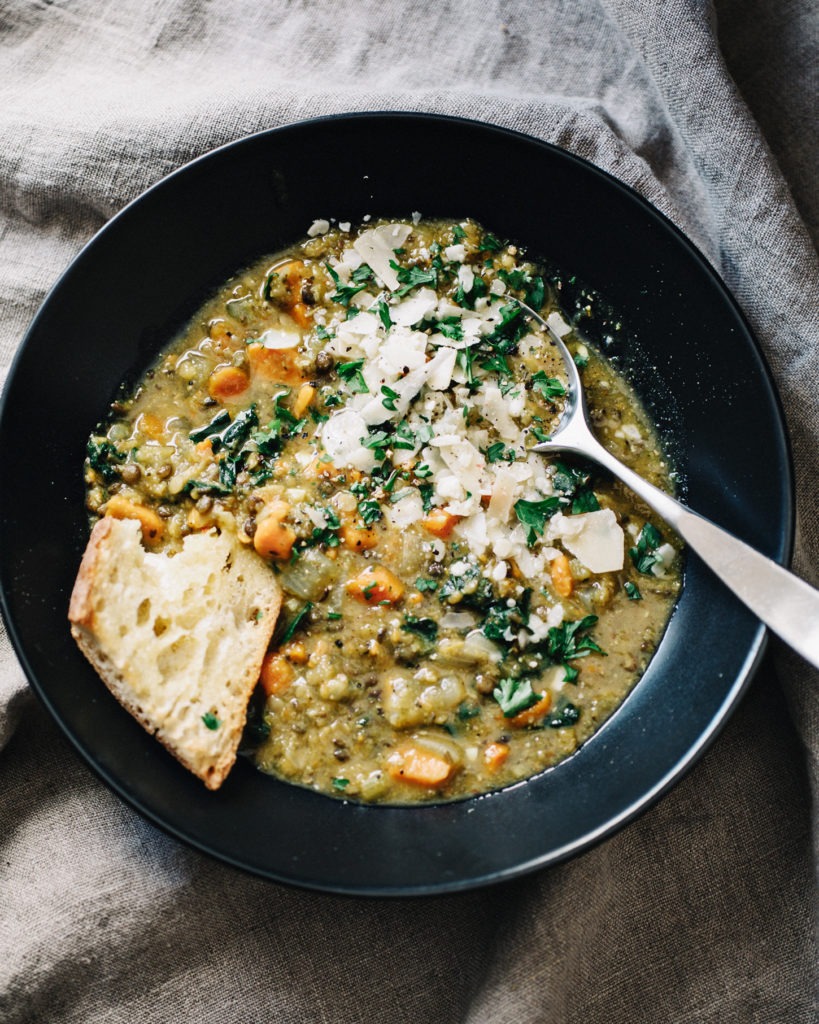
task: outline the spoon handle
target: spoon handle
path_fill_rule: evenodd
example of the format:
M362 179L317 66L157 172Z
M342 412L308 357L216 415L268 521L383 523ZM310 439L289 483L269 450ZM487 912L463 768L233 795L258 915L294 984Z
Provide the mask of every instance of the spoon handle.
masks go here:
M819 669L819 594L817 590L747 544L663 492L642 478L608 452L592 437L593 446L587 441L582 451L605 466L657 512L702 559L717 576L759 619L811 664Z

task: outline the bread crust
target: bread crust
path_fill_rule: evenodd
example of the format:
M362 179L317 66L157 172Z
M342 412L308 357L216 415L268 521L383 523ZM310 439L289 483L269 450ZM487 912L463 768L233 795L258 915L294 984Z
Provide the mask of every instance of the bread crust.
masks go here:
M160 566L159 582L175 558L145 551L140 541L141 529L138 521L103 518L94 526L80 566L70 600L68 616L74 640L107 687L127 711L178 760L214 791L219 788L234 764L246 719L247 706L258 679L261 663L273 633L281 605L281 591L273 573L256 554L215 534L199 537L193 573L201 573L202 583L215 572L227 589L220 596L224 605L226 595L241 611L235 628L219 638L236 658L239 667L229 680L184 676L188 692L182 693L176 684L164 693L161 673L153 677L154 660L161 664L162 641L149 630L145 641L140 634L139 657L145 675L151 676L152 691L147 692L136 666L122 660L123 647L112 634L109 619L122 623L120 631L133 621L137 610L130 606L118 608L111 595L117 595L117 575L124 560L129 558L136 576L143 567ZM202 706L209 709L218 689L219 726L214 731L203 724ZM162 598L154 579L146 572L141 600L161 604ZM203 655L204 675L209 674L212 660ZM169 714L166 706L169 696L175 701ZM204 640L200 632L195 641L200 647ZM191 559L186 559L185 568L190 570ZM165 561L150 563L151 558Z

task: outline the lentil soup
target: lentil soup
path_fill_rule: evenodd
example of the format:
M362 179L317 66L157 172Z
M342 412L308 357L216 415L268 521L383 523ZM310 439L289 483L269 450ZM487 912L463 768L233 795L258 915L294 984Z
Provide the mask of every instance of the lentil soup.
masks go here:
M147 546L174 551L193 530L230 531L267 561L284 589L283 609L249 714L245 748L263 772L346 799L395 803L446 800L489 791L530 776L570 755L616 709L645 669L669 618L680 584L679 557L662 524L620 484L587 463L530 452L557 422L566 382L554 343L508 299L515 295L543 312L579 363L599 437L616 455L658 486L671 489L671 473L651 425L626 381L567 324L535 263L473 222L413 219L352 226L317 220L302 243L231 278L90 438L85 473L89 514L139 518Z

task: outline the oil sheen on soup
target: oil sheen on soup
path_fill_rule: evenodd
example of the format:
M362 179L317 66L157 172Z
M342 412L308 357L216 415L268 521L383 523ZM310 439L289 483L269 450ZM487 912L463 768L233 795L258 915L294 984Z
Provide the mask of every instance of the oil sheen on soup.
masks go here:
M244 750L265 773L345 799L399 803L454 799L493 790L541 771L569 755L611 715L643 673L670 616L681 581L676 541L633 495L591 464L530 451L556 424L565 396L565 375L554 345L510 298L519 297L542 312L568 345L581 370L598 436L616 455L658 486L671 490L671 473L652 427L627 384L566 322L538 265L473 221L426 221L413 219L352 225L316 221L304 241L230 279L131 392L113 404L109 417L89 441L86 475L89 513L134 516L158 523L157 545L172 551L191 531L229 530L266 560L284 590L283 610L249 711Z

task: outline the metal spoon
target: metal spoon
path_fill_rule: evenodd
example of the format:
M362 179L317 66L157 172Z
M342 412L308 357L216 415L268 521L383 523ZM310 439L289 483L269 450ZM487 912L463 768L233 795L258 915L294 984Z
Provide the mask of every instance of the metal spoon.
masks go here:
M515 300L527 316L546 331L561 355L568 379L567 399L558 424L549 440L534 446L535 452L568 451L591 459L608 469L661 516L734 594L765 624L810 663L819 669L819 592L784 568L648 482L622 463L602 446L591 431L583 386L574 359L562 340L542 317L520 300Z

